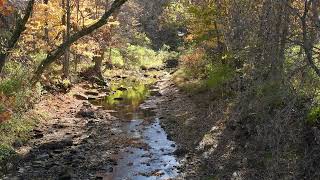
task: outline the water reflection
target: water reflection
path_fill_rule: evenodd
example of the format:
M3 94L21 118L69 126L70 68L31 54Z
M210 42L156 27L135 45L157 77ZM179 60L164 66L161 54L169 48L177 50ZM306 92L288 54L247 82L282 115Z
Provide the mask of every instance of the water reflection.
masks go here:
M110 94L99 100L94 100L90 102L94 104L101 106L105 109L113 109L119 111L123 113L136 111L139 107L139 106L144 100L150 96L149 88L148 85L146 85L140 82L120 81L122 82L112 84L110 88L111 92Z
M176 158L173 154L176 148L176 144L168 139L166 133L160 124L159 120L153 111L147 108L139 108L140 104L150 96L148 86L140 83L132 82L122 82L111 86L112 94L99 101L92 101L97 105L99 105L107 109L117 110L114 115L123 120L123 124L119 129L121 132L125 133L128 138L134 139L133 144L123 149L119 154L117 165L114 168L112 173L104 175L102 179L121 180L151 180L175 178L178 174L177 167L179 164Z

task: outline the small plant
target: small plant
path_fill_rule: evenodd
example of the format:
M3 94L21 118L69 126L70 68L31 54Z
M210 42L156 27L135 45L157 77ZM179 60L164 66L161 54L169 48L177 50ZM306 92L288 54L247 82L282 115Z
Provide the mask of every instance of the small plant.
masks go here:
M20 89L21 89L23 81L21 77L15 77L11 78L8 78L4 80L2 80L2 83L0 85L0 92L1 92L5 95L11 96L12 95L18 91Z
M1 145L0 143L0 161L4 160L5 159L10 156L14 155L15 153L15 151L11 148L9 146Z
M306 119L308 123L310 123L312 125L316 124L320 122L320 106L316 106L312 108L311 108L307 116L307 119Z
M112 48L111 51L109 49L106 53L104 57L106 61L119 68L123 67L125 63L124 60L123 55L122 57L121 51L117 48ZM110 61L112 62L109 62Z

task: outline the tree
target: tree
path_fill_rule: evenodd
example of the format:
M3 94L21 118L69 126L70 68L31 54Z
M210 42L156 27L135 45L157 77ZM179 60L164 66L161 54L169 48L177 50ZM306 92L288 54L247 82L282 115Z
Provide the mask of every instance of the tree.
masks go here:
M302 45L306 55L306 59L309 65L320 78L320 70L317 66L316 64L313 60L313 55L314 41L316 38L316 33L314 32L314 28L308 27L308 13L310 12L311 6L313 15L311 15L313 22L309 24L314 24L318 29L319 27L319 22L318 17L319 17L317 9L319 6L319 2L316 0L312 0L308 1L306 0L304 2L304 11L302 16L300 16L301 23L302 27L303 45Z
M67 41L63 43L56 49L48 53L47 57L40 64L37 68L34 75L32 79L33 84L35 84L39 79L41 75L47 67L57 60L60 57L64 54L65 49L69 48L73 43L77 41L81 38L93 32L97 29L103 26L108 23L108 18L126 2L128 0L115 0L111 6L111 8L103 14L103 15L97 22L93 24L88 27L83 28L81 31L77 32L71 36L70 37Z
M66 1L65 7L66 11L66 15L64 14L62 18L62 21L65 26L66 24L66 31L64 33L64 42L68 41L69 37L70 39L71 21L71 13L70 0L64 0L63 1L63 5L64 7L64 2ZM70 47L67 47L65 50L63 65L63 78L68 78L69 76L70 57Z
M26 29L26 25L32 13L35 0L30 0L25 11L25 14L23 18L19 17L16 23L16 25L12 35L4 49L4 52L0 52L0 74L1 74L5 65L6 60L9 55L11 51L15 46L19 39L21 35Z

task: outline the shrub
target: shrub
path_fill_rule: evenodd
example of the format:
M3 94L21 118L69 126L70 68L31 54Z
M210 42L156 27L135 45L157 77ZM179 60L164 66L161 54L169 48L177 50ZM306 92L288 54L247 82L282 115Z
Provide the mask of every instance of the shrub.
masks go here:
M312 108L311 108L307 116L307 122L313 125L319 123L320 121L320 106L316 106Z
M8 146L2 145L0 143L0 161L4 160L5 158L16 153L14 151L11 147Z
M208 63L206 59L206 55L205 50L201 48L194 49L196 50L186 52L185 54L180 57L180 59L182 62L182 64L185 68L187 74L194 78L198 78L205 75L206 67L206 66Z
M216 87L227 82L233 78L235 73L233 68L226 64L217 64L213 65L208 65L207 68L207 75L206 84L208 88Z
M106 61L109 61L109 56L111 60L110 64L115 65L115 66L121 68L119 67L123 67L125 63L124 62L123 56L122 55L119 49L117 48L112 48L111 51L111 57L110 54L110 50L109 50L105 53L105 57L104 57Z

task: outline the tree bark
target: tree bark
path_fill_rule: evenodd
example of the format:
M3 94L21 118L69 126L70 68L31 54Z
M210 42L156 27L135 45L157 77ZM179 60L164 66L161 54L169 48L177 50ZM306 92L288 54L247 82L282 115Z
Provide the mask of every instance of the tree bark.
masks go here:
M44 37L49 47L50 44L49 33L49 31L47 25L48 27L48 21L47 16L48 14L47 9L45 13L46 17L45 21L44 36L46 37ZM46 5L48 5L49 0L45 0L42 2Z
M313 44L312 40L314 36L314 32L308 32L308 28L307 21L308 13L310 9L311 3L314 1L309 1L305 0L305 3L304 12L301 18L302 29L303 43L303 48L305 52L306 56L307 63L308 63L310 67L314 70L316 74L320 77L320 70L317 66L313 60ZM311 29L310 31L312 31Z
M68 40L70 37L70 18L71 14L70 9L70 0L66 0L66 16L64 16L64 22L66 26L66 32L64 38L64 42L68 41ZM69 77L69 73L70 59L70 47L67 47L65 50L63 65L63 78L66 79Z
M128 0L116 0L112 5L110 9L106 12L104 14L98 21L90 26L89 26L74 34L65 42L59 46L56 50L51 51L47 56L40 64L37 68L34 75L32 79L32 83L35 84L39 79L41 75L49 65L50 65L54 62L60 57L64 54L65 49L69 47L75 42L81 38L93 32L104 25L107 24L108 20L109 17L127 1Z
M7 57L9 56L11 51L15 46L17 42L20 38L21 34L26 30L26 26L25 26L29 19L32 13L35 0L30 0L28 3L27 8L26 8L24 17L22 19L18 19L15 29L13 32L13 34L10 39L6 48L5 47L5 52L4 52L0 54L0 74L2 74L3 69L5 65Z

